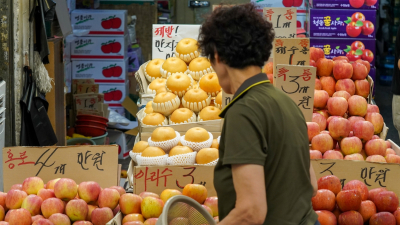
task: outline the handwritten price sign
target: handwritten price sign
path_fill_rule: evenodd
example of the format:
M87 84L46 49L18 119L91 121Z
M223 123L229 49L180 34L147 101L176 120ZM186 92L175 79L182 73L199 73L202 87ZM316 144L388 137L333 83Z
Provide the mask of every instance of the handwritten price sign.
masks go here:
M80 147L21 147L3 148L4 191L8 191L13 184L20 184L28 177L39 176L46 182L52 179L59 178L69 178L73 179L79 184L80 182L93 180L99 183L102 188L113 186L118 184L117 180L118 170L118 146L84 146Z
M196 40L198 39L200 25L164 25L154 24L152 32L153 37L152 38L152 58L154 59L158 58L165 59L176 56L174 52L176 47L176 46L181 39L186 38L192 38Z
M214 166L149 166L138 166L134 168L133 174L134 178L134 193L138 194L145 191L153 192L159 194L166 189L173 189L182 190L188 184L199 184L204 185L207 189L209 196L215 196L216 192L214 188L213 182Z
M395 192L398 195L400 195L400 183L398 177L399 172L400 174L400 165L396 164L380 163L375 163L363 161L330 160L325 159L323 160L311 160L317 179L324 176L330 175L334 175L338 177L342 182L342 186L348 182L352 180L359 180L365 183L369 189L384 187L391 191Z
M287 8L283 8L265 7L267 8L263 8L263 15L264 19L272 23L275 33L275 38L294 38L296 37L297 27L297 10L295 7Z
M277 76L274 80L274 85L285 93L289 95L291 99L295 102L303 113L304 117L307 122L311 122L312 120L313 109L314 101L314 94L316 74L316 68L311 66L303 66L281 65L277 65L276 69L277 71Z

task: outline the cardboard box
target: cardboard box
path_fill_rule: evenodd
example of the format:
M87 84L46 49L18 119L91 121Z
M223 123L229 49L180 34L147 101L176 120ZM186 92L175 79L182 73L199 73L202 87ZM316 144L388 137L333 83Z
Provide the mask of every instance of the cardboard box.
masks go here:
M342 10L320 9L310 9L308 20L308 30L310 37L327 38L343 38L366 39L375 39L376 29L376 11L370 10ZM363 24L365 25L368 21L372 22L373 26L372 31L368 35L364 35L363 32L364 31ZM364 16L365 22L357 21L354 17L355 15ZM360 29L351 29L355 27ZM358 22L354 24L352 21Z
M312 8L316 8L333 9L353 9L372 10L378 10L379 8L379 1L376 1L376 3L372 5L368 6L366 4L362 4L361 8L356 5L353 6L351 5L349 0L309 0L309 3Z
M48 43L50 54L48 57L49 60L49 64L45 64L45 68L47 69L49 77L54 80L51 82L52 88L50 92L46 94L46 99L49 104L48 112L47 113L55 133L58 141L57 146L66 146L66 100L64 90L65 85L64 82L65 79L64 74L64 64L62 60L62 46L63 38L56 38L54 39L49 39Z
M359 180L363 182L367 185L369 189L384 187L391 191L395 192L398 195L400 195L400 185L398 175L400 172L400 164L380 163L361 161L335 160L320 159L318 160L311 160L312 165L314 169L317 180L321 177L329 175L334 175L338 177L342 182L342 186L348 182L352 180ZM400 148L392 140L388 140L391 144L391 148L395 151L397 155L400 155Z
M75 35L82 36L124 36L127 32L127 10L99 10L83 9L78 10L74 10L71 14L71 24Z
M258 6L259 10L261 10L261 13L264 7L296 7L298 13L306 13L307 7L307 3L306 5L307 0L298 0L289 2L289 4L282 0L251 0L251 2Z
M78 60L124 60L127 56L127 51L129 44L129 39L127 34L126 36L106 37L76 37L71 43L71 58L73 61Z
M375 67L375 60L376 56L375 54L376 50L375 41L374 39L350 39L328 38L310 38L310 46L313 47L322 48L325 54L325 58L331 59L338 56L347 56L351 62L361 58L365 60L370 61L371 67ZM358 51L352 51L352 47L357 41L361 43L365 46L365 50L358 53L363 53L360 55L356 55ZM368 50L373 53L373 59L366 56L367 49Z
M104 84L106 83L99 84L99 93L103 93L104 95L104 103L109 104L110 107L120 107L125 98L129 96L128 92L129 88L129 84L128 82L120 84L121 83L116 83L114 84L110 83Z
M106 62L100 61L72 61L72 79L94 79L95 83L99 84L104 83L125 83L128 71L128 59L122 60Z

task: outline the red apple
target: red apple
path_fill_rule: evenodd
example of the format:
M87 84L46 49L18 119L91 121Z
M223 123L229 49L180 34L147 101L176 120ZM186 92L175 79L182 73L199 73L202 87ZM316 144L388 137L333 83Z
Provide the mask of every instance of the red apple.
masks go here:
M62 200L67 201L74 199L77 195L78 191L78 189L77 185L74 180L67 178L62 178L55 183L54 188L54 192L56 197Z
M68 216L64 214L60 213L56 213L52 215L47 219L49 220L55 225L71 225L71 222Z
M370 70L370 66L371 66L369 62L361 59L357 59L359 60L356 60L356 62L360 62L364 64L366 66L367 70L367 74L369 74Z
M92 215L92 221L93 225L105 225L114 217L111 209L107 207L103 207L105 208L98 208L93 210Z
M321 82L317 77L315 80L315 90L322 90L322 86Z
M309 150L310 152L310 159L322 159L322 153L320 151L316 150Z
M347 91L350 95L354 95L355 93L355 84L353 80L349 79L341 79L336 82L335 89L337 91Z
M329 114L327 109L322 109L324 110L314 110L315 113L318 113L324 116L326 120L329 118Z
M375 135L371 138L374 139L379 139L381 138L377 135Z
M309 142L311 142L312 138L320 133L320 126L315 122L307 122L307 126Z
M337 225L337 219L335 215L331 212L326 210L318 210L316 212L318 216L318 220L321 225Z
M150 218L158 218L161 214L163 210L164 204L164 202L160 199L152 197L145 197L142 202L141 206L141 210L143 217L147 219ZM184 188L183 195L185 195L185 190ZM185 188L187 186L186 184Z
M312 205L314 210L324 210L333 211L335 207L335 194L331 191L326 189L322 189L317 191L317 195L312 198Z
M348 108L350 116L359 116L364 117L367 113L367 102L365 98L357 95L354 95L350 97L348 101Z
M209 207L212 210L213 214L212 216L215 217L219 216L218 209L218 197L208 197L204 203L204 205Z
M361 33L362 29L362 27L357 26L356 22L349 22L351 23L347 24L346 28L346 32L349 36L354 38L358 37ZM351 58L350 61L352 61ZM353 51L352 49L351 51Z
M353 131L355 136L361 139L362 142L365 143L370 140L371 140L373 135L374 135L374 128L372 124L368 121L359 121L354 124L354 126Z
M43 201L49 198L54 198L56 197L54 193L54 190L50 189L43 189L39 190L39 191L37 195L42 198Z
M316 64L317 68L317 75L320 76L331 76L332 74L333 67L334 63L332 60L324 58L320 58L317 62Z
M339 215L339 225L363 225L363 218L361 214L359 212L355 211L347 211L349 212L345 212Z
M11 189L7 194L6 199L6 207L9 209L17 209L21 208L21 206L24 200L27 196L26 192L19 190L15 189Z
M109 188L106 188L100 192L98 199L99 208L108 207L111 209L115 209L117 206L119 202L120 196L119 192L117 190Z
M354 41L351 45L351 50L355 50L353 51L359 50L357 49L363 50L365 49L365 45L360 41Z
M348 79L352 77L353 72L353 68L351 64L346 62L340 61L335 61L334 63L333 70L333 74L335 79L337 80L344 79Z
M56 213L64 213L65 206L64 202L57 198L51 198L44 200L41 206L42 215L46 218L48 218L52 215Z
M87 203L83 200L82 199L78 199L76 200L72 200L68 202L65 208L65 212L68 217L69 217L71 221L81 221L86 219L88 212L88 207Z
M398 207L399 205L399 201L397 196L394 192L390 191L382 191L375 196L374 201L375 204L378 212L387 212L394 213Z
M32 225L54 225L52 222L47 219L38 219L40 220L36 220Z
M355 154L351 154L344 157L344 160L348 160L359 161L364 161L364 158L362 154L360 153L353 153Z
M325 152L323 156L323 159L342 159L343 161L343 157L342 153L341 153L338 151L333 150L329 150Z
M119 200L119 204L121 209L121 212L126 215L128 214L137 213L141 213L140 209L141 207L142 199L140 196L133 194L128 193L122 195Z
M353 74L352 79L355 80L365 80L368 75L367 67L362 63L358 61L357 63L357 61L352 64L353 70Z
M365 17L364 14L361 13L361 12L357 12L353 14L351 18L352 21L355 22L360 21L364 22L365 21Z
M389 148L387 149L386 150L386 155L384 156L390 155L388 154L392 154L396 155L396 153L393 149Z
M366 49L365 51L364 49L362 56L361 56L363 60L365 60L369 62L370 63L373 61L374 57L374 55L371 50Z
M369 196L368 200L371 200L373 202L375 201L375 197L378 196L376 195L384 191L387 191L387 189L382 187L380 188L371 189L369 192Z
M350 132L350 124L348 120L344 118L333 118L330 122L328 127L330 134L334 140L341 141L343 138L348 137L348 136Z
M333 97L328 100L328 105L327 103L328 109L328 113L332 116L338 116L343 117L346 112L347 112L348 108L348 103L345 98L341 97Z
M326 129L326 118L322 115L318 113L313 113L312 120L312 122L314 122L318 124L320 128L320 132L321 131Z
M324 90L315 90L314 93L314 107L320 109L324 109L326 106L327 102L329 98L329 93Z
M365 145L365 150L367 155L371 156L372 155L378 155L385 156L387 147L385 141L381 139L372 139L368 141L367 141Z
M344 155L348 155L356 153L360 153L362 149L362 144L361 140L357 137L346 137L341 140L340 145L342 151Z
M332 137L328 134L318 134L312 139L311 144L311 149L314 150L318 150L322 153L324 153L329 150L332 150L334 146L333 145L333 141Z
M380 113L379 108L377 105L374 105L368 104L367 109L367 113Z
M121 196L126 193L125 189L123 187L119 186L113 186L109 188L114 189L118 191L120 195Z
M376 208L375 204L372 201L368 200L364 200L366 201L362 201L360 208L358 212L362 215L364 222L367 222L375 213L376 215Z
M367 113L365 117L365 120L371 122L374 126L374 134L378 134L382 132L384 123L382 115L379 113Z
M131 214L127 215L123 218L122 223L123 224L127 224L125 223L137 221L144 222L144 217L140 214Z
M159 198L161 197L157 194L150 192L143 192L138 195L143 199L146 197L152 197Z
M151 219L147 219L144 223L144 225L156 225L156 224L158 220L158 218L149 218ZM219 218L217 217L214 218L215 221L215 218Z
M187 184L184 188L182 192L182 194L195 200L200 204L203 204L207 197L207 190L205 187L205 186L197 184Z
M374 24L370 21L366 20L363 25L362 28L362 34L365 35L371 35L374 31Z
M339 91L335 92L332 96L333 97L342 97L346 99L347 100L352 96L346 91Z
M351 130L354 131L354 127L355 123L356 123L360 121L364 121L366 120L362 117L356 116L352 116L348 118L348 120L350 124Z
M339 56L335 57L331 60L336 61L345 61L349 62L349 59L345 56Z
M91 181L87 182L81 182L78 188L78 192L79 198L83 200L87 203L98 201L97 200L101 190L100 186L97 182Z
M329 175L327 176L322 177L317 181L318 187L318 189L327 189L331 191L336 195L340 192L342 188L341 183L339 178L333 175Z
M362 201L364 201L368 200L369 195L369 191L367 186L362 182L358 180L353 180L344 185L343 190L355 190L359 191L361 195Z
M400 156L393 154L389 154L388 156L387 154L385 158L387 163L391 163L400 164Z
M386 225L396 225L396 220L393 214L392 214L388 212L382 212L374 214L370 219L370 223L368 224Z
M379 155L370 155L372 156L368 156L366 160L366 161L371 162L375 162L386 163L386 159L383 156Z
M46 189L53 189L54 191L54 188L55 184L62 178L59 178L51 180L46 183Z
M25 191L28 195L32 194L36 195L37 194L39 190L44 188L44 183L42 179L38 177L28 177L30 178L26 178L23 183L22 186L23 191Z
M335 91L335 86L336 82L334 78L330 76L328 77L321 77L320 79L322 87L322 90L324 90L330 95L328 96L332 96Z
M32 194L28 196L27 196L22 203L21 208L27 209L31 214L31 216L34 216L40 214L41 210L41 206L43 202L42 198L36 195Z
M337 194L336 201L340 210L343 212L352 211L352 210L357 211L359 210L361 204L362 198L360 192L357 190L343 190Z
M9 223L9 225L31 225L32 223L31 215L28 210L24 209L13 209L8 212L5 218L5 221Z
M310 59L315 61L316 62L321 58L325 58L325 56L323 50L320 48L310 47Z
M32 216L31 219L32 219L32 223L33 223L38 220L41 219L46 219L41 215L35 215L37 216ZM69 222L69 219L68 220Z
M367 80L356 80L355 83L355 94L358 95L363 96L361 97L367 98L370 92L370 86Z
M317 67L317 65L315 61L311 59L310 60L310 66Z
M17 190L21 190L22 192L22 184L15 184L11 186L10 190L14 190L13 189Z

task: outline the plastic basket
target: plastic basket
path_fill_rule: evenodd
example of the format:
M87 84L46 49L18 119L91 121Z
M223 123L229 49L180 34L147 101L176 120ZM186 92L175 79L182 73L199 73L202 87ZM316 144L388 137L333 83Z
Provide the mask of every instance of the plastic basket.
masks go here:
M95 142L96 145L104 145L106 140L106 138L108 135L107 131L104 135L96 137L92 137L91 140Z

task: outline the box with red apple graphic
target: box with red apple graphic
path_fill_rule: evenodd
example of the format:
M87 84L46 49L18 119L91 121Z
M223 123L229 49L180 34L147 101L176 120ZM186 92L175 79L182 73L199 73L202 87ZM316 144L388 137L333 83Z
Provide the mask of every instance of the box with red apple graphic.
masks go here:
M347 56L350 61L355 61L358 59L362 59L367 61L371 63L371 68L375 66L375 49L376 51L375 43L376 41L372 39L345 39L323 38L310 38L310 46L319 48L323 49L325 54L325 58L331 59L338 56Z
M308 20L308 30L310 37L329 38L346 38L369 39L375 39L376 29L375 31L376 17L376 11L370 10L340 10L318 9L310 9Z
M379 1L377 0L309 0L309 3L312 8L336 9L358 9L373 10L377 10L379 6Z
M106 62L102 61L72 61L72 79L94 79L95 83L124 83L127 76L128 70L128 59L122 60Z
M80 10L76 10L72 11L71 16L71 24L73 29L73 33L80 36L84 35L87 36L124 36L127 32L127 10L99 10L84 9Z
M78 60L123 60L127 58L127 51L129 44L129 39L127 34L126 36L106 37L76 37L71 43L71 60L75 61Z
M255 4L261 11L262 13L262 9L265 7L296 7L298 13L306 13L307 7L307 0L251 0L251 2Z
M108 107L119 107L123 106L121 104L128 95L129 87L129 85L128 80L127 82L119 84L120 83L113 84L109 83L105 84L103 83L99 84L99 93L105 94L104 95L104 102L110 106Z

